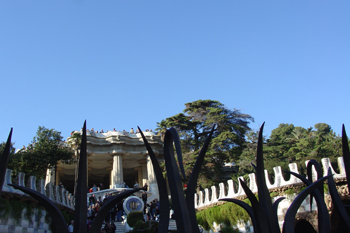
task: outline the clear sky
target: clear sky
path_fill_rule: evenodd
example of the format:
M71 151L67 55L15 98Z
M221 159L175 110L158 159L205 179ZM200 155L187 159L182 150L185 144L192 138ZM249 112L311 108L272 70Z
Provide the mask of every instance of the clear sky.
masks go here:
M0 5L0 69L1 91L0 140L5 141L11 127L14 127L13 140L17 149L30 143L39 125L62 131L62 136L66 139L72 130L79 130L86 118L88 128L98 130L130 130L138 125L143 129L150 128L155 129L157 122L183 111L185 103L201 99L218 100L229 108L236 108L254 117L256 121L249 126L256 130L265 121L265 134L269 135L280 123L289 123L307 128L322 122L330 124L335 132L340 133L342 124L348 127L350 133L349 87L350 81L350 1L306 0L281 1L203 0L55 0L51 1L45 0L1 0Z

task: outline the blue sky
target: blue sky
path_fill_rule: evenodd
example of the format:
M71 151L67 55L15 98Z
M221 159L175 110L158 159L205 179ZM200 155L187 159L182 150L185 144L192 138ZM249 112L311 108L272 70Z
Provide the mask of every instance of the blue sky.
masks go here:
M86 119L88 128L127 130L138 125L143 129L156 127L157 122L183 111L185 103L201 99L218 100L229 108L236 108L254 117L256 122L249 124L255 130L265 121L265 131L267 135L281 123L292 123L297 126L310 127L322 122L330 124L335 132L340 133L343 122L350 130L349 110L350 58L350 1L283 1L199 0L184 1L178 0L92 0L30 1L2 0L0 4L0 70L2 110L0 117L0 141L6 140L10 128L14 127L13 140L18 148L28 144L32 139L39 125L59 130L66 139L72 130L80 129Z

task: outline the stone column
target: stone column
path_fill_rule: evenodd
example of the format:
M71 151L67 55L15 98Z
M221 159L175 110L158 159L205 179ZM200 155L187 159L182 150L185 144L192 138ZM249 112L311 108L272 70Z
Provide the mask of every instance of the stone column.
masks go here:
M142 176L142 167L141 166L139 167L134 168L137 172L138 173L137 177L137 181L140 187L142 187L143 186L142 181L143 181Z
M146 160L143 164L142 162L142 183L140 185L144 186L145 182L146 184L148 180L147 168L147 165Z
M59 185L60 181L61 183L60 177L59 173L60 175L60 171L62 171L62 168L58 167L56 169L56 177L55 181L56 181L55 185Z
M113 155L113 169L111 173L111 179L110 188L119 188L120 186L120 184L123 180L123 170L122 159L122 155L120 154L115 154L117 155Z
M154 196L159 199L158 185L157 184L156 178L154 172L153 165L149 156L148 154L147 156L147 168L148 180L149 192L151 192L153 194L152 197Z
M55 169L53 168L51 169L47 169L45 181L45 185L49 183L52 183L53 185L55 178Z

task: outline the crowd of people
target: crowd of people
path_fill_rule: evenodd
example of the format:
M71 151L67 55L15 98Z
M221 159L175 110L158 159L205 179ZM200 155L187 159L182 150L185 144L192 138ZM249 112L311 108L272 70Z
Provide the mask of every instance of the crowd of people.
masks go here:
M105 193L105 195L97 198L92 192L99 191L105 189L101 182L97 187L95 183L90 189L88 186L88 192L93 194L88 198L87 219L87 226L88 232L91 228L92 223L103 205L108 202L109 199L116 195L120 193ZM109 214L105 218L104 222L104 226L101 230L101 233L108 233L115 232L116 227L114 222L122 222L124 219L126 214L123 208L123 201L121 201L111 209ZM141 198L144 204L144 217L145 221L153 220L155 221L159 221L159 203L157 199L156 199L149 203L147 203L147 192L148 186L146 182L143 189L146 190L142 193ZM73 232L74 223L73 219L68 227L68 232ZM139 188L139 183L135 181L134 188ZM125 188L129 188L122 180L121 184L123 184ZM120 191L123 192L124 190Z
M102 128L100 131L96 130L93 127L91 130L87 129L87 132L101 133L116 132L118 131L114 128L113 130L110 131L108 130L105 132ZM129 133L133 134L138 133L140 133L139 129L137 127L136 132L132 127L129 132L128 132L124 130L122 131L124 134ZM145 132L153 132L152 129L146 129Z
M104 189L104 185L101 183L100 182L99 186L96 186L96 184L92 184L94 185L90 188L88 186L87 191L89 193L90 193L102 190Z
M101 230L101 233L110 233L115 232L116 228L115 222L122 222L124 219L126 214L123 208L123 200L111 209L109 214L105 218L104 222L104 226ZM107 193L102 197L96 198L94 194L89 198L89 204L87 210L87 226L88 232L91 228L91 226L100 209L114 194ZM142 197L141 197L144 203L144 220L147 221L151 220L155 221L159 221L159 203L157 199L156 199L149 203L147 203L147 193L143 191ZM73 232L73 228L74 224L73 219L68 227L68 232Z
M90 196L88 205L87 214L88 221L87 223L87 227L89 230L94 219L97 215L100 209L109 199L115 195L115 193L107 193L102 197L96 198L94 194ZM111 209L109 214L106 217L104 221L105 223L104 231L102 231L107 233L111 232L115 232L115 226L114 222L116 221L121 222L122 220L122 216L124 211L123 208L123 202L119 202L118 204Z

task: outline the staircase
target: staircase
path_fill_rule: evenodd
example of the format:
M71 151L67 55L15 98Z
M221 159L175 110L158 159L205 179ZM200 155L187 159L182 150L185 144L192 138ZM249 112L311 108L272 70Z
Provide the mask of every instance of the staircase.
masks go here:
M115 222L116 228L116 229L115 233L125 233L125 227L123 223L124 222ZM174 220L170 220L169 223L169 228L167 229L172 230L176 231L177 229L176 225L176 221Z
M171 219L169 221L169 225L168 230L172 230L176 231L177 230L176 221Z
M123 223L121 222L115 222L116 228L116 229L115 233L124 233L125 232L125 228Z

